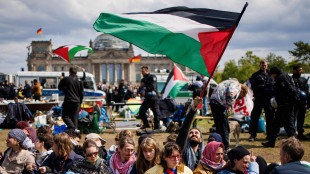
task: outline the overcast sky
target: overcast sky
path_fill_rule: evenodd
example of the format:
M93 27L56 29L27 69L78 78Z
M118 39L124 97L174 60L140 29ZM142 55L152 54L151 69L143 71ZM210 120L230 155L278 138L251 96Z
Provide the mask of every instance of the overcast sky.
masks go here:
M207 8L240 13L246 1L242 0L139 0L33 0L0 0L0 72L9 73L16 73L23 66L26 70L27 47L32 41L52 39L53 49L63 45L77 44L82 45L89 46L89 39L93 40L100 34L93 29L93 24L101 12L113 13L118 14L132 12L148 12L174 6L185 6L193 8ZM246 51L253 51L256 56L264 57L271 52L284 57L289 61L292 61L287 51L295 48L293 43L297 41L310 42L310 0L249 0L249 5L242 18L240 23L227 48L219 65L223 68L224 63L231 59L238 59L245 54ZM42 34L37 35L36 30L42 27ZM142 51L136 50L135 55L140 53Z

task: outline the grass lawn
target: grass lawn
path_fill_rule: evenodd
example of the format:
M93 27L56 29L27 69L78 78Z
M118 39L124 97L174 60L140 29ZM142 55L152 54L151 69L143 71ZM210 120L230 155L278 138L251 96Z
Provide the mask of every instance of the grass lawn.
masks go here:
M276 162L280 162L279 153L279 147L271 148L266 148L262 147L261 142L265 142L266 135L263 133L258 133L256 141L252 142L248 142L249 134L247 133L240 133L240 139L239 144L247 148L248 150L252 150L256 156L259 155L263 157L269 163ZM198 121L198 128L203 132L204 142L206 144L209 134L210 136L209 129L212 125L212 121L210 124L205 118L204 120ZM116 142L114 140L115 134L111 130L107 130L105 133L101 134L102 138L107 141L106 145L106 149L107 149ZM3 152L6 148L6 139L7 135L10 130L5 129L0 132L0 151ZM310 162L310 141L308 140L306 141L301 141L305 149L305 154L302 160ZM156 139L161 148L163 146L163 142L169 134L167 133L160 133L152 135L153 138ZM310 112L308 110L305 122L305 135L310 134ZM232 137L231 143L231 147L234 147L235 143L234 139ZM138 136L135 136L135 141L137 145ZM287 138L284 136L282 136L277 138L280 139ZM85 135L83 135L82 142L84 141ZM306 136L310 139L310 135Z

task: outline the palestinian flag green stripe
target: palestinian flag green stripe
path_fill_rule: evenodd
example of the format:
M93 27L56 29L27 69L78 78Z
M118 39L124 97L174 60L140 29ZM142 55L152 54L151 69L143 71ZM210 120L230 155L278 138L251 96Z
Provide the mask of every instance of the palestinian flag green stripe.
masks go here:
M70 62L72 61L76 53L83 50L87 49L91 52L93 53L92 49L88 47L76 45L71 45L73 46L67 46L69 47L69 51L68 51Z
M111 14L107 13L101 13L101 14L94 24L94 29L101 32L105 33L110 34L121 39L129 42L152 54L162 54L170 57L173 61L188 67L200 73L205 75L210 76L206 67L205 61L200 52L201 43L193 38L183 33L175 33L171 31L166 28L147 21L137 20L126 18Z
M173 97L174 99L176 97L182 87L188 83L189 82L181 81L176 81L175 85L173 87L170 91L168 95L169 96Z

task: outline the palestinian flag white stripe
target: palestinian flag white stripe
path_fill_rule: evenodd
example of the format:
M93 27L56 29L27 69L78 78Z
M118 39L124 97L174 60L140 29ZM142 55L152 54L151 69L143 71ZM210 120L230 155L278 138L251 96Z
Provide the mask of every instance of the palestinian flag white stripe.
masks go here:
M119 16L130 19L141 21L149 22L157 25L167 29L174 33L182 33L198 41L199 41L198 34L202 32L206 32L219 31L216 27L209 25L200 23L190 19L182 17L169 14L122 14L124 15L119 15Z

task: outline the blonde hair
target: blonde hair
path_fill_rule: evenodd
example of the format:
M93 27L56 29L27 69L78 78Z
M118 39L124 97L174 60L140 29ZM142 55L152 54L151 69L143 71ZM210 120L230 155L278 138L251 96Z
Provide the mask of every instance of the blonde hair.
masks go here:
M56 134L53 138L54 143L57 147L56 157L63 158L69 155L73 149L73 146L67 133L63 132L62 133Z
M144 170L150 167L152 167L160 163L160 151L159 146L155 141L153 138L148 138L150 137L146 138L141 142L141 143L139 147L138 152L136 163L136 168L137 166L138 173L145 173L145 171ZM144 154L143 156L143 151L147 150L149 149L153 149L155 150L155 154L154 158L151 163L145 159Z
M260 64L267 63L267 60L265 59L261 59L260 62Z

